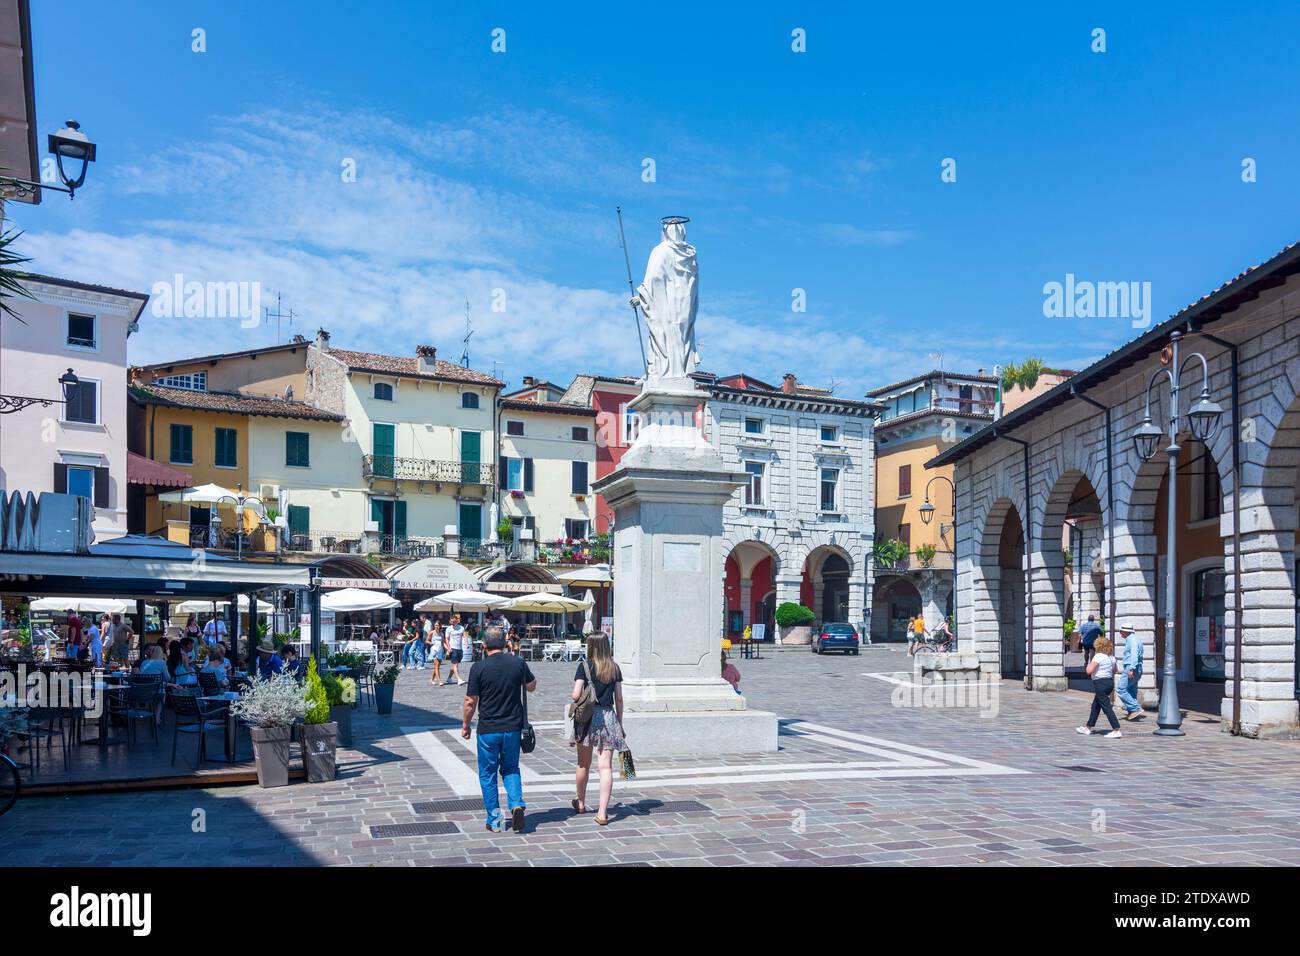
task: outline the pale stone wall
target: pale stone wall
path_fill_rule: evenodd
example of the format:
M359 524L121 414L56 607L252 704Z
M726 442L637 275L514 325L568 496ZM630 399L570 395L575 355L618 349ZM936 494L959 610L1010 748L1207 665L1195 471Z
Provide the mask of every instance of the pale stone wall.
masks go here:
M1015 437L1031 441L1031 485L1026 509L1021 447L999 439L957 464L959 512L958 559L960 624L986 668L998 662L999 593L998 536L1009 505L1029 521L1035 690L1063 687L1060 602L1062 498L1082 475L1090 480L1104 512L1096 534L1104 565L1107 522L1114 521L1116 555L1115 592L1118 618L1137 621L1147 647L1140 696L1149 707L1157 702L1159 661L1153 660L1157 538L1165 529L1153 527L1157 491L1166 466L1163 451L1144 464L1138 457L1130 437L1143 416L1146 386L1158 363L1152 358L1119 372L1087 394L1113 409L1115 514L1108 515L1103 413L1075 399L1014 430ZM1295 692L1295 554L1297 469L1300 460L1300 279L1293 277L1235 311L1209 330L1239 342L1241 411L1243 421L1241 510L1242 522L1242 719L1245 732L1256 736L1297 732ZM1228 678L1222 714L1226 725L1232 715L1233 637L1236 615L1232 552L1232 512L1230 356L1227 350L1196 335L1184 338L1184 351L1201 350L1210 362L1212 397L1224 407L1223 426L1207 447L1218 467L1224 495L1219 531L1224 540L1227 601L1225 620ZM1195 399L1200 375L1189 369L1184 385L1185 403Z

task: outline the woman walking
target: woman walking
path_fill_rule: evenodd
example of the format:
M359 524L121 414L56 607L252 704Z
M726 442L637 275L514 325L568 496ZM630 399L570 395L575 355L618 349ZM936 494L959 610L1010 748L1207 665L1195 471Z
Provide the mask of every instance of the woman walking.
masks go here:
M1110 698L1114 689L1115 660L1113 656L1113 642L1107 636L1098 636L1095 641L1095 654L1086 667L1086 673L1092 678L1094 695L1088 724L1075 728L1079 734L1092 735L1100 713L1104 712L1111 728L1110 732L1104 735L1110 740L1122 737L1119 724Z
M613 754L628 750L622 725L623 704L621 670L613 660L609 640L605 635L589 635L586 644L587 658L579 662L572 692L572 700L576 702L583 696L584 688L590 684L594 700L594 708L589 723L575 728L577 767L575 775L577 798L571 802L575 812L581 814L587 811L585 800L593 753L597 753L600 781L599 806L595 821L599 826L609 824L608 811L613 785Z
M439 682L441 664L446 653L442 622L436 619L433 623L428 635L428 655L432 662L431 684L436 687Z

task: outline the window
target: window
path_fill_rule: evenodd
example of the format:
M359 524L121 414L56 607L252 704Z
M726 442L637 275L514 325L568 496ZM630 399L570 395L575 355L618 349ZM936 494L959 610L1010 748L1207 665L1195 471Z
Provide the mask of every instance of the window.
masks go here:
M838 428L835 426L824 425L820 427L820 433L821 441L827 443L834 443L838 441Z
M506 422L506 434L512 436L524 436L524 422L515 420Z
M585 426L573 426L571 436L573 441L585 442L589 441L589 429Z
M94 501L94 481L95 475L93 467L67 466L67 494L81 496Z
M908 464L899 466L898 473L898 494L899 498L911 496L911 466Z
M310 508L305 506L289 505L287 509L288 528L291 535L308 535L310 531Z
M158 377L154 381L156 385L167 387L198 391L206 391L206 371Z
M232 468L237 466L237 431L234 429L217 427L215 431L215 450L214 465L218 467L227 467Z
M91 424L97 424L97 382L82 379L71 389L71 396L64 409L64 421Z
M629 410L628 405L623 405L621 409L621 413L623 421L623 439L624 445L630 445L635 441L639 433L640 419L639 415L634 411Z
M588 494L589 487L588 482L588 463L585 461L575 461L571 463L572 465L571 473L572 483L572 494L577 495L584 495Z
M1198 469L1194 483L1194 488L1199 493L1193 504L1193 520L1206 520L1220 517L1222 506L1222 492L1220 479L1215 464L1206 452L1202 452L1201 459L1193 466Z
M90 349L96 348L96 320L94 316L74 314L69 313L67 320L67 331L66 344L72 347Z
M584 539L588 536L589 526L589 522L584 519L565 519L565 534L566 538L575 539Z
M524 460L517 458L508 458L506 470L507 478L507 490L516 491L524 491Z
M910 523L904 523L899 525L898 532L898 539L910 552L911 546L910 527Z
M469 409L478 409L480 406L478 394L473 392L464 392L461 397L461 402L462 408Z
M393 387L390 383L376 382L373 388L373 395L374 399L382 401L393 401Z
M301 467L310 467L309 440L309 434L298 432L286 432L286 466Z
M746 462L744 467L749 476L749 483L745 489L745 504L749 506L760 506L764 504L764 486L765 464L761 462Z
M833 512L837 510L837 489L840 470L829 468L822 468L820 478L820 510L824 512Z
M760 418L746 418L744 424L744 430L746 434L757 435L762 435L764 432L764 421Z
M170 429L170 445L169 462L177 464L193 464L193 449L192 426L181 424L171 424Z

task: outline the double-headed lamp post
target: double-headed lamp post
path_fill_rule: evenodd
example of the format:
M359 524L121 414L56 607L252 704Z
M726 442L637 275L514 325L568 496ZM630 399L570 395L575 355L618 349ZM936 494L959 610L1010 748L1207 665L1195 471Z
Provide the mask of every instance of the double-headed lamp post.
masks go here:
M242 559L242 539L244 532L244 512L249 503L253 503L251 506L260 511L262 518L266 520L266 513L264 504L259 497L250 495L246 496L242 494L242 483L237 483L235 495L222 495L214 503L218 505L224 501L229 500L234 502L235 508L237 528L236 533L237 559ZM214 519L219 526L220 518L214 514Z
M934 519L937 510L930 500L930 486L937 480L942 480L948 483L952 491L953 523L951 527L954 533L953 552L953 607L954 629L953 638L956 642L957 596L957 573L955 549L955 534L957 503L955 484L951 479L944 475L935 475L927 483L925 489L925 500L919 510L922 521L925 525L930 525ZM939 532L940 539L944 534L944 524L940 521Z
M1168 492L1166 510L1166 613L1163 674L1155 735L1184 736L1176 684L1176 592L1177 466L1180 449L1178 438L1181 419L1185 418L1186 430L1199 442L1206 444L1217 434L1222 414L1222 408L1210 398L1208 361L1199 351L1180 357L1181 332L1174 331L1164 366L1153 373L1147 388L1144 420L1133 433L1134 446L1142 459L1149 460L1154 456L1162 439L1168 438ZM1202 386L1199 398L1183 413L1180 408L1181 379L1188 364L1200 363L1202 374ZM1151 399L1162 379L1168 382L1169 392L1167 431L1154 423L1151 416Z

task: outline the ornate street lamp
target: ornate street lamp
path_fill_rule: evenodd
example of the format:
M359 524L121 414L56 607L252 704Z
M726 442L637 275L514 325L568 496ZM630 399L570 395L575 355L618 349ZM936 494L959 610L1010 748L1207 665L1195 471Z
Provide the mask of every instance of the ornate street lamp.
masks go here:
M244 514L246 506L251 502L255 510L260 511L262 520L267 520L266 512L264 504L258 496L246 496L242 494L242 483L237 483L235 495L222 495L213 503L218 505L227 500L234 502L237 521L235 536L237 548L237 559L242 561L242 540L244 532ZM214 512L212 522L221 525L219 514Z
M1184 736L1176 683L1176 594L1177 464L1180 447L1177 441L1181 417L1179 401L1182 376L1188 364L1199 362L1202 370L1202 387L1200 397L1185 414L1187 429L1197 441L1208 444L1217 434L1222 411L1219 405L1210 399L1208 362L1202 353L1193 352L1180 362L1181 331L1171 332L1170 359L1167 366L1156 370L1151 377L1146 394L1144 420L1133 433L1134 444L1140 458L1151 460L1162 437L1168 437L1168 495L1166 507L1167 562L1164 664L1156 736ZM1151 416L1151 396L1163 376L1169 387L1169 409L1167 433L1154 423Z
M927 482L924 493L925 499L919 511L923 523L928 526L932 523L937 510L930 500L929 494L931 485L937 480L942 480L948 483L953 493L953 523L949 528L954 532L953 553L953 582L952 586L954 630L953 636L954 648L956 650L956 636L955 629L957 617L957 596L958 588L955 546L955 533L957 504L955 484L951 479L944 475L935 475ZM939 534L941 539L946 532L944 524L940 521Z
M40 405L44 407L49 407L54 404L67 404L72 400L79 380L70 367L58 380L62 389L63 399L40 398L10 395L0 395L0 414L8 414L22 410L32 405Z
M68 120L65 126L56 132L48 135L48 150L55 158L61 185L23 180L0 175L0 189L7 190L17 197L29 197L41 189L51 189L68 193L70 199L75 198L75 192L84 184L89 164L96 160L96 146L80 129L80 124L74 120Z

